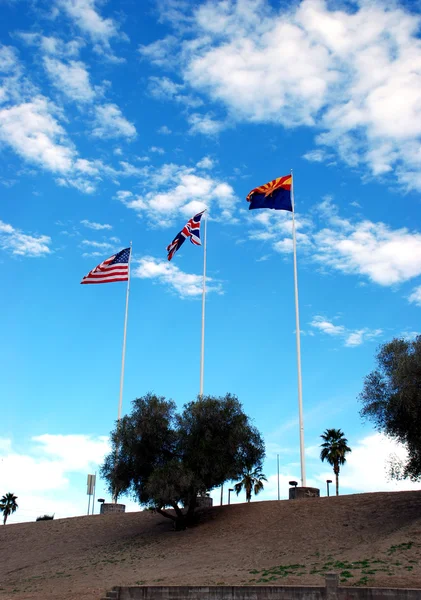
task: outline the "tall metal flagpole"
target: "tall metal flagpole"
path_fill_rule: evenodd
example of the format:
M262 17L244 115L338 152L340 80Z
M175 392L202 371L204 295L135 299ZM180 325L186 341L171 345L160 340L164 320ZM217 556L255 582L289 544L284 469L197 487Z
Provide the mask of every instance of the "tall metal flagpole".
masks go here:
M127 329L128 315L129 295L130 289L130 272L131 274L130 266L132 254L132 242L130 242L130 252L128 264L128 275L126 295L126 303L124 325L123 341L122 354L122 361L120 381L120 389L118 409L118 425L121 419L122 403L123 396L124 376L125 361L126 345ZM115 490L114 495L114 503L117 503L117 494ZM116 448L116 462L117 460L118 452L118 448Z
M132 242L130 242L130 253L128 265L128 275L126 297L126 304L124 326L123 342L122 355L122 361L120 383L120 390L118 410L118 422L121 418L122 402L123 396L124 374L125 363L126 341L128 314L129 295L130 289L130 267L132 251Z
M300 442L301 479L301 486L306 487L305 457L304 432L303 418L302 395L301 355L300 338L299 308L298 289L297 267L296 244L295 210L293 183L293 173L291 169L291 190L292 212L293 253L294 273L295 305L296 327L297 366L298 378L298 394L299 416Z
M204 347L205 337L205 310L206 288L206 267L207 235L207 218L204 214L204 239L203 243L204 249L203 277L202 300L202 312L201 335L201 353L200 376L200 389L199 396L202 397L203 396L204 374L204 353L205 345Z

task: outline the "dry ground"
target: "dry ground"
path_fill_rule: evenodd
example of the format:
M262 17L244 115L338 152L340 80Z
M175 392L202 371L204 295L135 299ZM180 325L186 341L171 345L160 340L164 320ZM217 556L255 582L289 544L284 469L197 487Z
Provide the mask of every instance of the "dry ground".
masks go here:
M126 514L89 516L50 521L0 526L0 599L63 600L99 600L104 591L114 585L215 584L279 584L322 585L324 572L336 570L340 575L342 584L421 588L421 492L363 494L326 498L287 501L256 502L214 508L203 512L198 525L184 532L174 532L169 520L148 511Z

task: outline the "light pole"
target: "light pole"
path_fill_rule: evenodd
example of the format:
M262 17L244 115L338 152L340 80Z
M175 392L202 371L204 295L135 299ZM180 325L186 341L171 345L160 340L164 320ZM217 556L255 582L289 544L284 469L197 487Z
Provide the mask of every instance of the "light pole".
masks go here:
M234 489L233 488L229 488L228 491L228 505L230 505L230 493L234 491Z
M280 499L280 482L279 465L279 454L277 454L277 486L278 498L278 502Z
M332 483L332 480L328 479L327 481L326 479L327 489L327 494L328 498L330 496L329 491L329 484Z

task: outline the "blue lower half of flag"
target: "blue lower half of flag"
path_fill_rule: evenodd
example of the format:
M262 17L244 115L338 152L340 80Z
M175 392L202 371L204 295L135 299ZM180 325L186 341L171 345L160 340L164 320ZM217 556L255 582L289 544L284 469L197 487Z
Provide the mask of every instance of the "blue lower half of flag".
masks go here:
M266 197L264 193L260 194L253 194L249 205L250 210L254 209L267 208L271 209L292 211L291 193L290 190L286 190L282 188L274 191Z

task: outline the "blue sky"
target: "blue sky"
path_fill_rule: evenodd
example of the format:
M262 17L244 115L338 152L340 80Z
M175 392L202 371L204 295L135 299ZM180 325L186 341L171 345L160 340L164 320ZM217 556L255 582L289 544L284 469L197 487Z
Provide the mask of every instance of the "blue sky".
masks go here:
M343 493L415 487L410 482L390 483L384 473L388 455L401 450L360 421L357 397L372 366L377 346L395 336L418 334L421 302L421 204L421 76L420 14L412 5L381 2L327 2L312 0L290 3L255 0L188 2L178 1L0 0L0 265L3 291L0 297L1 364L0 491L18 494L21 508L11 521L30 520L48 511L66 517L86 511L86 475L97 470L107 449L107 438L117 415L126 284L79 286L80 279L99 262L134 242L123 411L129 411L131 399L150 391L173 398L180 407L199 392L202 249L186 243L169 264L164 249L192 215L208 208L208 268L206 322L205 394L235 393L267 440L265 471L270 479L261 499L276 499L276 454L280 455L281 498L288 496L288 480L299 478L298 416L291 227L291 214L283 211L249 211L245 198L250 189L293 171L296 206L307 482L323 488L331 472L319 459L320 434L328 427L342 428L354 450L341 476ZM97 494L105 496L103 483L99 481Z

